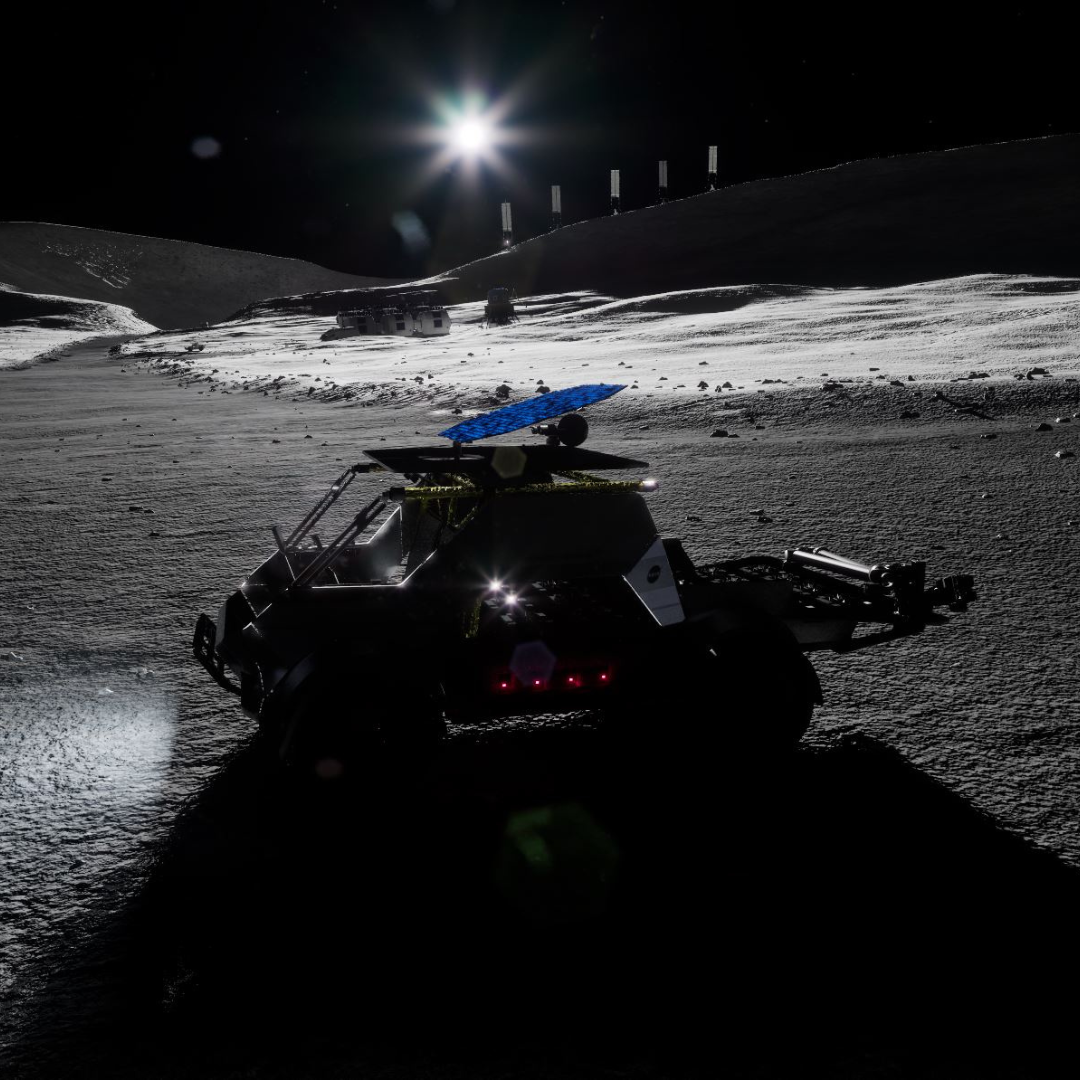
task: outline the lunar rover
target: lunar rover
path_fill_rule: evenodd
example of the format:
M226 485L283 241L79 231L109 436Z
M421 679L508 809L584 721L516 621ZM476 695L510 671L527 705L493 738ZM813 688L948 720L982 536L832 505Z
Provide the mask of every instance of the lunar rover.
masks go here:
M345 470L290 534L275 528L276 549L224 603L215 619L198 617L194 654L217 683L240 696L241 707L269 731L286 758L321 752L326 745L437 739L446 725L500 717L602 710L617 724L645 716L654 725L683 712L714 731L719 724L732 744L764 749L793 746L806 730L822 690L805 652L823 648L843 650L922 630L942 606L959 611L974 597L972 577L963 574L928 583L922 561L864 564L817 548L797 547L778 557L756 554L696 566L677 539L661 537L646 503L659 484L642 476L645 462L583 448L589 425L580 409L624 389L620 385L592 384L546 393L459 423L440 433L450 444L365 450L366 460ZM382 488L330 538L323 540L314 530L360 476L396 473L404 482ZM531 445L480 444L482 440L528 427L542 438ZM611 479L597 474L637 469L639 479ZM672 698L699 701L672 709Z

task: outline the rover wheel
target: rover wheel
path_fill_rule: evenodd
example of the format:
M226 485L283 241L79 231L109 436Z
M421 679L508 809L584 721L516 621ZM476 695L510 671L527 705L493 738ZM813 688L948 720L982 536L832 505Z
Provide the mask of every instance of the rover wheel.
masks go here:
M312 771L325 778L333 778L374 757L393 751L416 752L439 743L445 732L441 695L437 685L420 686L406 693L396 688L404 684L358 671L355 661L344 666L335 663L320 665L286 698L274 704L268 724L280 758L288 765Z
M647 684L641 681L618 710L617 724L631 733L654 740L658 734L676 744L706 754L776 753L792 749L808 729L820 691L816 674L788 629L778 621L749 612L746 617L721 625L676 626L673 633L665 633Z
M692 665L711 704L709 714L721 723L722 736L736 747L750 751L781 752L792 750L808 729L820 692L813 668L785 626L763 624L710 635L697 653Z

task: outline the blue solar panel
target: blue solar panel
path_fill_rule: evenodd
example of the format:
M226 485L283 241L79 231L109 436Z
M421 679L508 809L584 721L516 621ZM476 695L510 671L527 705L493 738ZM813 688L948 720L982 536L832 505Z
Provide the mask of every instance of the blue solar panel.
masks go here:
M438 435L463 443L509 432L533 425L607 398L625 388L625 384L585 384L540 395L464 421L439 433Z

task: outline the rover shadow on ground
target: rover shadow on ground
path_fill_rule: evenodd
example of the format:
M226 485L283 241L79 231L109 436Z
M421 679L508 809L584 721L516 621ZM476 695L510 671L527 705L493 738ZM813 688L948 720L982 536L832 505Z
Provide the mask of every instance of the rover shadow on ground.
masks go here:
M145 1074L155 1058L207 1075L219 1053L250 1062L251 1075L278 1075L270 1063L287 1047L350 1045L381 1053L470 1054L485 1046L509 1054L574 1047L673 1064L752 1063L757 1075L883 1046L924 1054L953 1053L997 1066L1015 1057L1029 1073L1055 1053L1074 994L1051 989L1074 959L1078 874L1011 835L883 745L858 736L768 762L725 755L723 739L624 736L589 720L577 725L526 724L464 734L425 754L391 754L329 781L282 772L258 740L228 763L179 822L145 892L125 918L116 973L124 1008L89 1025L72 1046L83 1063L122 1046Z

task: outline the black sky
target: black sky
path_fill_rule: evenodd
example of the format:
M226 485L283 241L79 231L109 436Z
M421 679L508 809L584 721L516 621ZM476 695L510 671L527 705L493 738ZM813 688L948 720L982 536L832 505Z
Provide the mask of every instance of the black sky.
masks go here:
M193 0L149 5L103 3L70 12L39 5L9 39L0 78L5 121L0 217L114 229L292 256L355 273L409 276L454 265L498 248L500 200L511 199L519 239L547 229L550 183L561 183L566 222L607 212L609 169L620 168L625 209L656 201L656 160L667 158L673 198L703 190L708 144L719 145L722 184L798 172L862 158L1080 130L1073 39L1045 8L952 11L946 4L806 5L794 12L766 4L610 3L572 0L407 0L262 2ZM467 87L483 89L492 100L517 92L513 122L533 133L530 142L504 150L518 178L507 182L490 173L474 184L452 170L416 187L431 151L404 142L406 131L433 117L425 89L456 93ZM392 222L401 212L416 213L431 244L410 252ZM221 153L202 159L191 148L203 136L217 141Z

